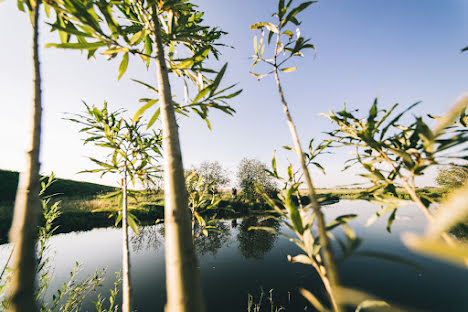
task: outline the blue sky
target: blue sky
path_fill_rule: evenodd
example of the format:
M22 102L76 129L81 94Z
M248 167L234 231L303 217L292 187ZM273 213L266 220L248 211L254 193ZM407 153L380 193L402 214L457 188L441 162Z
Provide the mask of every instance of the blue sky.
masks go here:
M324 138L323 132L333 129L331 123L319 114L334 109L340 109L345 101L350 108L368 109L376 95L384 108L398 102L405 106L422 100L415 113L443 114L461 93L468 91L468 53L461 54L459 50L468 44L468 1L402 0L324 0L313 5L301 15L301 33L310 39L317 49L316 53L310 52L293 64L298 66L298 71L283 75L287 98L304 146L311 137ZM235 1L199 0L194 2L205 12L206 24L219 26L230 34L223 41L236 49L224 49L221 62L229 62L225 83L237 83L245 91L230 103L237 111L234 117L213 112L211 119L213 130L209 131L198 117L179 119L182 150L185 166L196 165L205 160L218 160L234 173L241 157L253 157L269 163L274 150L292 144L273 79L268 77L260 82L249 74L253 50L251 24L258 21L269 21L277 0ZM44 125L42 152L42 173L53 171L60 177L115 184L116 178L108 177L102 180L92 175L75 175L78 171L92 167L86 156L103 154L93 147L83 147L77 127L62 119L65 112L78 113L83 111L82 100L90 104L101 105L105 99L112 108L125 107L131 116L139 107L137 100L147 92L129 79L133 78L155 83L155 71L149 71L136 59L131 60L129 69L121 80L117 81L117 61L108 62L101 56L89 61L78 52L42 48L41 52L43 80ZM24 162L24 150L28 124L27 114L31 101L32 76L31 63L31 30L27 16L16 9L16 1L8 0L0 4L0 85L0 102L3 108L0 117L0 135L2 146L0 165L1 169L22 170ZM327 176L316 172L314 176L317 186L332 186L357 182L354 172L342 173L343 162L347 157L345 151L336 150L335 154L324 157L322 163L327 169ZM44 24L41 28L41 45L59 41ZM279 152L280 167L285 167L288 159L294 161L295 155ZM431 184L434 172L421 180L421 184Z

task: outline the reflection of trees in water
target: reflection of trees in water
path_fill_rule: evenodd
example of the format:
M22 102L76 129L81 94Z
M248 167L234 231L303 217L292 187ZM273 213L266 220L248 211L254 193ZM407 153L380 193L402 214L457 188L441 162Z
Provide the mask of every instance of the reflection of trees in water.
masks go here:
M263 219L255 217L250 217L243 220L239 227L239 232L237 236L239 243L239 248L243 256L246 258L263 259L264 254L272 249L279 234L276 234L262 230L249 230L249 228L253 226L260 227L270 227L279 230L280 224L276 219Z
M198 224L196 224L195 231L195 240L194 244L197 254L202 255L209 253L214 256L223 245L226 244L229 239L230 235L230 229L225 223L221 222L217 222L211 225L216 226L216 229L210 229L207 236L203 235L200 231Z
M130 241L132 248L132 250L137 252L144 250L156 250L160 248L162 244L162 239L164 235L164 227L161 223L161 225L145 226L139 227L139 234L137 235L132 232L132 234L130 237Z

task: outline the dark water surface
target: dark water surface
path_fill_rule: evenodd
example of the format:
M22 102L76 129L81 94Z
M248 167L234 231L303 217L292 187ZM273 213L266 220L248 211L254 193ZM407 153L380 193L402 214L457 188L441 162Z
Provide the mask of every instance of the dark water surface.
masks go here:
M403 232L423 232L425 223L424 217L417 208L411 205L400 207L390 235L386 229L387 215L365 228L366 220L378 210L379 206L363 201L343 201L324 208L328 222L340 215L354 213L360 215L349 223L361 240L359 246L349 254L343 254L337 243L333 245L338 255L341 278L344 285L366 291L389 301L416 308L421 311L434 311L449 312L468 311L468 270L425 257L411 252L401 243L400 236ZM299 249L284 237L261 231L248 231L249 226L272 226L288 234L284 228L273 220L263 220L259 218L247 218L227 221L220 224L220 231L198 239L196 245L199 258L204 292L208 311L246 311L249 293L258 302L262 288L265 293L264 302L272 288L275 307L284 306L287 311L314 311L298 293L298 288L307 288L319 297L324 297L322 286L313 268L302 264L292 264L287 261L287 255L298 255ZM121 230L112 228L87 231L56 235L50 241L54 259L55 278L49 289L58 289L67 278L76 261L82 264L81 277L101 268L107 268L105 284L97 290L105 297L115 278L115 272L121 270ZM137 311L163 311L165 296L164 251L164 230L162 225L142 227L140 235L131 239L131 268L134 304ZM1 245L0 250L0 265L5 262L9 252L9 245ZM93 311L95 295L84 304L83 311ZM345 242L345 235L341 229L335 229L333 234Z

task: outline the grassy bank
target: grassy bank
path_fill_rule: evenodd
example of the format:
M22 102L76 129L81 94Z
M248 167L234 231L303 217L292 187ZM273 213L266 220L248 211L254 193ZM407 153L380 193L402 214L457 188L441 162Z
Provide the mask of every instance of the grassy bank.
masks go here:
M341 199L371 199L371 194L367 193L365 189L353 188L345 189L347 188L323 188L317 190L318 195L322 195L335 196ZM437 201L441 200L448 191L443 189L434 187L426 187L417 189L417 193L420 197L430 199ZM407 200L411 199L409 194L405 190L401 188L397 188L397 193L399 198Z
M65 233L73 231L83 231L101 227L107 227L114 226L117 215L120 210L120 199L116 197L105 199L106 194L80 198L63 196L54 197L53 201L60 201L61 214L56 221L55 225L59 226L56 233ZM164 206L162 193L145 192L137 192L135 197L128 197L129 211L139 220L141 225L148 225L153 224L159 219L164 219ZM232 200L228 194L222 194L222 199L219 203L218 208L208 211L208 217L223 218L235 218L250 215L260 214L269 208L265 205L245 202L241 200ZM4 243L8 241L8 233L11 223L13 211L13 201L2 201L0 204L0 243Z
M114 226L116 217L119 210L119 199L115 197L104 200L105 195L116 190L114 188L97 184L61 179L57 179L48 190L47 194L60 194L54 197L55 201L60 200L62 213L55 223L59 226L57 233L76 231L89 230L93 228ZM163 194L154 192L137 192L135 197L129 197L129 212L138 218L142 225L154 224L156 220L164 218L164 211ZM18 172L0 170L0 243L6 242L12 218L14 197L18 180ZM265 204L252 203L245 201L240 198L236 199L231 198L230 192L224 192L220 194L221 200L217 208L209 211L207 217L226 218L234 218L263 213L269 208ZM369 194L365 193L365 189L318 189L319 200L324 204L330 204L343 199L369 199ZM418 190L419 195L438 201L444 195L444 191L436 188L423 188ZM409 199L409 195L404 190L398 189L399 197L403 199ZM307 205L309 201L306 195L301 197L302 204Z
M80 198L93 196L110 192L115 190L115 188L98 184L64 179L57 179L47 190L45 195L57 194L71 198ZM19 173L14 171L0 170L0 202L5 202L14 201L19 177Z

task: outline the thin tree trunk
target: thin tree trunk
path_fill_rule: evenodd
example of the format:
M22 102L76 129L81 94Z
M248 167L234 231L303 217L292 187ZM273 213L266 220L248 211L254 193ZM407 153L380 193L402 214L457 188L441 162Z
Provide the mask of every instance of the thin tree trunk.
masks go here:
M8 311L15 312L32 312L37 311L37 307L35 297L35 287L36 269L37 263L35 246L37 235L37 221L41 206L39 198L40 187L39 178L39 174L40 164L39 160L42 110L41 101L41 83L38 41L38 31L39 11L41 2L38 0L35 5L32 24L33 31L34 93L32 112L32 131L27 152L26 167L24 172L20 175L18 188L16 196L12 226L10 230L10 241L14 247L9 285L9 304Z
M122 230L123 244L122 265L123 269L122 302L122 312L130 312L132 304L131 303L131 293L130 270L130 261L128 231L128 225L127 218L128 220L127 201L127 174L125 170L124 174L124 178L122 182Z
M204 311L203 300L197 259L194 250L191 232L191 221L181 153L177 125L172 100L169 80L164 51L160 34L160 28L156 6L153 6L151 23L154 41L154 49L157 55L156 63L163 135L163 147L165 166L165 247L167 303L165 310L171 312Z
M336 297L336 291L339 284L338 272L332 249L327 235L326 226L324 215L316 198L316 194L309 171L307 167L297 131L291 116L282 88L278 73L278 68L275 67L274 74L283 109L287 118L287 122L294 142L295 150L299 158L301 167L308 187L310 202L317 220L317 225L320 243L322 247L326 269L326 276L330 284L327 288L330 300L335 312L341 312L342 309ZM275 49L275 55L277 55L277 48ZM278 40L276 45L278 48ZM275 65L276 63L276 56L275 58Z

